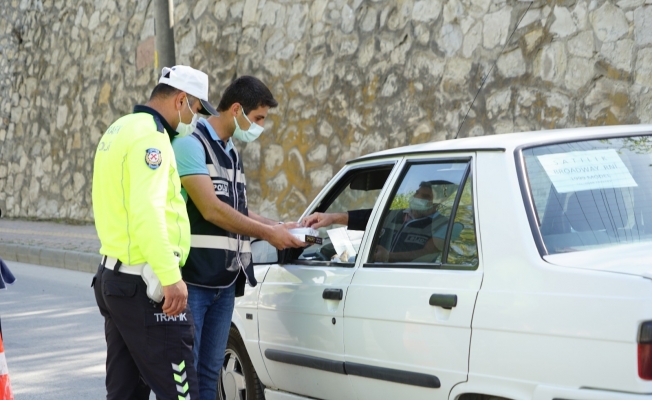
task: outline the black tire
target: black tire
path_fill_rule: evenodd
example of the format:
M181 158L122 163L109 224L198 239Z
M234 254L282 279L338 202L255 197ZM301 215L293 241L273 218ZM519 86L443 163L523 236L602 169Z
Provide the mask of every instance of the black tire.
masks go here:
M243 340L238 330L233 325L229 332L229 336L225 353L225 358L218 382L216 400L264 400L264 387L259 380L255 370L246 350Z

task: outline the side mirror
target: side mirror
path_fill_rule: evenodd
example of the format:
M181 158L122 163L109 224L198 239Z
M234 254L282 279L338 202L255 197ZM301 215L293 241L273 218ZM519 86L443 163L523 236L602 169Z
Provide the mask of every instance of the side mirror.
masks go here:
M279 253L275 247L270 244L266 241L260 240L253 240L251 243L251 248L253 263L256 264L271 264L278 263L279 259Z
M304 250L304 248L287 248L282 250L278 250L278 259L279 264L285 264L289 263L294 260L297 260Z
M290 248L282 250L278 250L266 241L256 239L251 242L251 248L253 263L256 264L285 264L298 259L303 252L304 248Z

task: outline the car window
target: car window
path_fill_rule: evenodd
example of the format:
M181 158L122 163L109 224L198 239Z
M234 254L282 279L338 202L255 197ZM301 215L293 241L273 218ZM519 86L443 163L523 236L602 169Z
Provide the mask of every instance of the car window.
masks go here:
M346 213L350 211L361 218L362 224L354 225L351 220L349 225L334 224L318 229L318 236L323 243L310 245L293 258L302 263L316 264L335 263L345 266L353 266L359 250L371 212L394 165L395 164L355 169L345 175L324 198L320 204L311 212L334 213Z
M538 229L549 254L572 252L636 242L652 241L652 137L648 136L591 140L542 146L523 150L527 176L536 213Z
M468 229L474 230L472 226L468 227L464 223L472 225L472 216L469 224L466 214L468 207L463 207L460 213L451 224L450 218L456 210L460 185L467 174L469 164L466 160L458 162L436 162L413 164L409 165L392 196L391 201L382 216L368 260L372 264L390 264L394 266L441 265L446 241L458 244L463 231L468 239Z

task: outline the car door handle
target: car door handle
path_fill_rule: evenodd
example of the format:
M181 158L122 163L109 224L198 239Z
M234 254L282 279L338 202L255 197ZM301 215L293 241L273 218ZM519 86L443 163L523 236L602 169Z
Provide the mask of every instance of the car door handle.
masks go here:
M323 296L322 294L323 299L332 300L338 300L338 301L343 299L343 290L341 289L332 289L328 288L323 291Z
M432 294L429 300L429 304L432 306L439 306L445 309L451 309L457 305L457 295L453 294Z

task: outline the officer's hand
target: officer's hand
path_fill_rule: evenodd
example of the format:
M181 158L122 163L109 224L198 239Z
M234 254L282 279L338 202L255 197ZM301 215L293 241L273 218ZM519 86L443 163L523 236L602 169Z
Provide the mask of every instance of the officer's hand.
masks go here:
M298 239L288 231L287 224L279 224L272 227L272 233L267 241L276 248L280 250L287 248L296 248L305 247L306 243Z
M184 281L182 279L176 283L168 286L163 286L164 300L162 311L169 316L175 316L182 312L186 308L188 295L187 287Z
M286 228L289 229L300 228L303 226L297 222L284 222L282 225Z
M381 247L380 245L376 247L374 254L374 261L379 262L388 262L389 260L389 251L382 246Z

